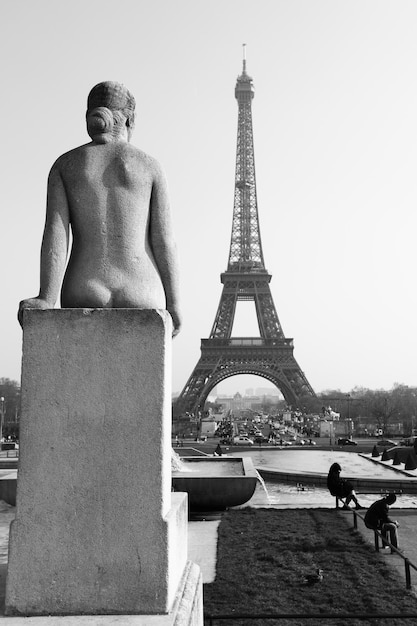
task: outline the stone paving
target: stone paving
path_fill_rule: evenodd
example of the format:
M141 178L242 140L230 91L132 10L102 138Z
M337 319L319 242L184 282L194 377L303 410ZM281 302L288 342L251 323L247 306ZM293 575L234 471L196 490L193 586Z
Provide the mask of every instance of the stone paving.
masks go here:
M220 521L190 521L188 525L188 551L189 549L188 559L200 566L203 579L203 583L210 583L215 580L216 570L217 542L217 532Z

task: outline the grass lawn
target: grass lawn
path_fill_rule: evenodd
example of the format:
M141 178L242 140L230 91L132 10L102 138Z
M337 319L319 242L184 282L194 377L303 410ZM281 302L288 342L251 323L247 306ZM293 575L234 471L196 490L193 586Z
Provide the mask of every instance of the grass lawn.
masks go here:
M295 613L300 614L341 613L345 614L404 613L417 614L417 598L405 589L405 580L389 564L389 557L378 554L371 545L366 543L358 532L349 526L345 518L334 510L307 509L287 510L245 508L226 512L222 517L218 532L217 565L216 579L213 583L204 585L204 612L211 615L241 613L250 614ZM364 625L399 626L410 626L417 623L417 619L366 620L337 618L320 619L273 620L214 620L214 626L308 626L360 626ZM315 572L317 568L323 569L323 580L311 586L305 583L304 577Z

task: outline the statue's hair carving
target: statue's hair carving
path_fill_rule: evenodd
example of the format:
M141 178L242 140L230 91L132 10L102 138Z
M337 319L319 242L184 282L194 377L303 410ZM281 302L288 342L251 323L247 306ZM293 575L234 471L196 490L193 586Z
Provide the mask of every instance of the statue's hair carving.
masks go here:
M90 137L94 140L99 139L100 135L110 133L113 131L114 123L114 119L112 111L106 107L96 107L87 113L86 119L87 121L87 130Z
M129 130L132 131L134 125L135 113L135 100L133 96L124 85L111 81L107 81L98 84L91 90L88 98L86 119L88 133L93 140L98 141L103 140L103 136L109 133L116 132L128 123Z

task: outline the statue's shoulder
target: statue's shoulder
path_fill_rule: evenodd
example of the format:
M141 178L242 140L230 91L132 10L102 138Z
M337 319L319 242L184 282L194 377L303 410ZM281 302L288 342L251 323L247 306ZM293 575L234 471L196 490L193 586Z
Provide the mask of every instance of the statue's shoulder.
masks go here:
M133 145L129 143L125 148L140 161L145 166L152 170L158 171L162 169L160 164L158 160L142 150Z
M65 169L70 165L80 160L80 158L86 151L91 144L92 143L87 143L70 150L64 153L58 157L52 165L51 172L56 171L61 171Z

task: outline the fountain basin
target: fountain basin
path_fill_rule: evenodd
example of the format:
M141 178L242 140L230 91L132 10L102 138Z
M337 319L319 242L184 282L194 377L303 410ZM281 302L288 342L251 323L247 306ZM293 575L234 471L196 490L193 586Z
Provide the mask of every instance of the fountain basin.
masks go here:
M181 471L176 470L172 472L172 486L174 491L188 493L190 512L205 511L219 511L246 503L253 496L258 479L258 474L250 458L228 457L183 457L181 460L185 469Z
M367 455L353 452L326 450L252 450L248 452L239 452L242 456L246 454L250 455L255 466L261 476L265 480L287 483L297 483L301 482L306 485L313 485L326 488L328 469L333 462L338 462L342 467L343 477L349 479L353 484L355 489L361 493L379 493L383 490L417 494L417 470L407 471L392 465L392 462L384 462Z

